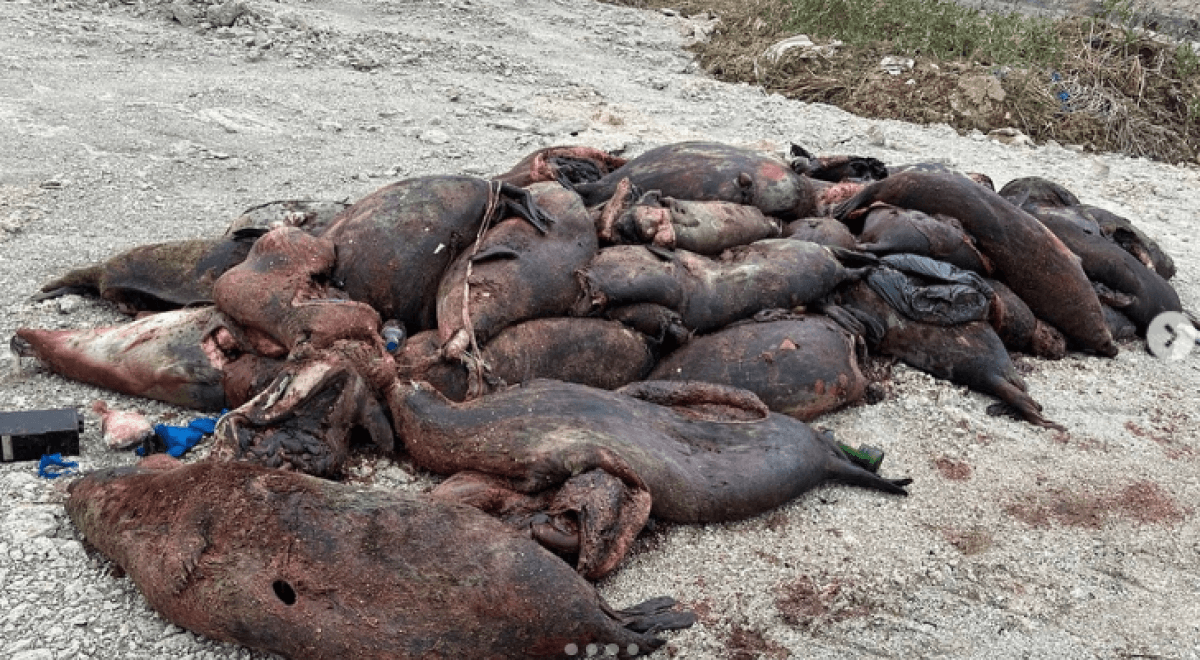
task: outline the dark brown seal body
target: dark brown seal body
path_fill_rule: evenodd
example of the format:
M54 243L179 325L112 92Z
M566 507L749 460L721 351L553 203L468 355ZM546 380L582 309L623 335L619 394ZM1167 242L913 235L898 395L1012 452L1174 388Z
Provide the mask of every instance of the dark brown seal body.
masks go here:
M929 257L952 264L960 268L983 274L990 273L990 265L975 246L973 239L967 235L957 221L952 218L931 216L919 211L899 208L891 205L877 203L869 207L862 231L858 238L858 249L881 255L900 253L916 254Z
M478 178L459 176L428 176L396 182L369 195L341 213L322 236L337 245L337 264L331 277L354 300L364 302L377 310L383 318L397 320L411 334L436 327L436 293L443 273L452 260L475 240L481 225L491 212L497 217L512 215L536 219L542 216L528 201L528 192Z
M620 481L621 492L605 498L622 504L595 503L601 508L619 508L605 517L613 522L598 530L581 524L583 536L605 537L601 543L584 539L581 546L601 549L593 556L580 556L580 571L597 577L611 570L624 554L648 515L676 522L707 522L745 518L771 509L830 479L901 494L903 482L887 481L851 463L833 441L813 432L805 423L786 416L763 412L762 404L748 392L705 384L660 383L660 391L680 394L674 400L690 398L697 404L752 400L757 403L753 419L734 422L712 421L616 392L542 379L461 404L451 403L427 385L400 382L389 398L397 433L417 465L444 475L474 470L503 480L513 492L531 495L560 487L596 470Z
M176 241L140 246L121 253L100 264L74 270L44 286L34 299L41 300L71 293L93 294L115 303L125 313L134 314L140 311L164 311L194 304L212 302L212 284L226 271L244 260L261 231L249 230L222 238Z
M119 468L93 473L71 485L66 509L89 543L120 566L131 578L153 608L171 622L209 637L305 660L379 659L566 658L567 645L616 644L621 658L652 652L663 640L626 628L625 622L644 630L662 622L673 628L690 624L690 615L665 612L672 600L649 601L642 620L607 608L591 586L560 559L476 509L401 492L370 491L292 473L241 464L205 462L168 469Z
M866 326L865 334L870 347L882 354L894 356L909 365L939 378L962 384L976 391L995 396L1013 408L1027 421L1040 426L1062 429L1041 414L1042 407L1028 394L1026 386L1013 364L1005 347L990 325L982 321L946 326L914 321L900 314L864 283L857 283L838 293L838 301Z
M443 343L458 341L457 353L470 347L470 339L465 327L469 323L478 342L486 342L507 326L527 319L565 315L581 292L574 273L593 259L599 246L593 224L577 194L556 182L531 185L530 190L538 206L557 219L543 235L521 217L508 218L488 230L475 246L465 251L449 266L438 287L437 306L437 327Z
M460 402L468 397L469 380L476 377L483 379L478 394L539 378L547 378L583 384L604 389L615 389L645 377L655 362L646 336L618 322L595 318L553 317L526 321L505 328L480 348L478 367L472 362L473 372L462 362L445 360L437 331L426 331L409 338L402 352L395 357L397 374L400 379L426 381L449 399Z
M832 218L805 218L788 223L783 229L782 236L790 239L807 241L822 245L838 247L849 250L858 250L857 242L854 236L844 224Z
M1120 311L1137 325L1143 333L1155 316L1168 311L1182 312L1182 306L1177 293L1169 282L1119 245L1096 232L1089 231L1076 219L1077 207L1038 209L1034 216L1047 227L1074 253L1079 256L1082 268L1090 279L1130 298L1129 303L1118 307Z
M988 320L1006 347L1011 351L1025 352L1046 359L1062 359L1067 351L1065 337L1057 330L1038 319L1024 302L1003 283L993 280L986 280L993 292Z
M591 207L609 199L622 179L629 178L633 185L644 191L658 190L664 196L682 200L735 202L755 206L765 214L788 220L815 215L816 199L807 179L791 170L788 165L779 160L751 150L713 142L685 142L654 148L635 158L595 183L576 186L587 206Z
M612 221L613 226L600 229L618 243L646 243L670 249L680 249L714 257L729 248L763 239L780 237L781 229L778 220L764 215L757 207L738 203L718 201L685 201L663 196L657 191L650 191L642 196Z
M1011 181L1001 189L1000 194L1011 202L1038 217L1043 213L1052 210L1061 218L1072 221L1085 231L1102 235L1115 243L1167 280L1175 275L1175 267L1173 261L1157 243L1135 227L1130 220L1099 207L1082 204L1076 196L1064 187L1048 179L1040 177L1026 177Z
M1070 250L1037 220L999 195L962 177L916 172L902 172L870 185L836 208L834 215L845 221L856 211L878 201L931 214L943 214L956 218L976 241L980 250L992 263L995 275L1021 297L1038 316L1056 327L1079 346L1105 356L1113 356L1118 352L1105 323L1099 301L1085 274Z
M774 308L788 309L818 300L838 285L861 275L858 271L844 268L830 249L813 243L788 239L768 239L728 250L715 260L680 250L671 252L636 246L616 246L602 250L588 267L580 272L585 294L575 312L586 313L631 303L653 303L678 312L685 328L699 333L710 332L738 320L750 317L762 310Z
M754 393L773 411L808 421L822 414L861 400L868 382L859 369L855 338L837 323L824 316L807 315L762 322L750 321L727 327L712 334L693 338L688 344L661 360L648 377L655 380L690 380L710 382L746 389Z

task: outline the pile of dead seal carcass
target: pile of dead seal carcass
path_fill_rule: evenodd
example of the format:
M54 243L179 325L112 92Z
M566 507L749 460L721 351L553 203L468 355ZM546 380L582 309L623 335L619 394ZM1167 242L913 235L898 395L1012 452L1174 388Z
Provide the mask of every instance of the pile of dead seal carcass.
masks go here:
M689 625L694 618L663 597L620 611L603 604L587 581L614 571L649 518L686 523L737 520L769 510L830 479L902 495L909 480L882 478L871 464L804 423L825 412L865 401L871 386L859 365L870 355L885 356L998 398L998 407L1033 424L1057 428L1026 389L1008 351L1058 358L1070 349L1113 357L1117 339L1134 337L1162 312L1181 311L1170 259L1127 220L1086 204L1052 181L1020 178L995 193L988 179L929 164L894 168L861 156L816 158L794 149L791 162L714 142L662 146L629 161L583 146L544 148L494 179L434 175L391 184L353 204L280 201L248 210L221 237L144 246L49 283L39 297L90 290L141 317L127 325L87 331L18 330L13 349L72 379L203 410L223 409L210 460L188 465L162 459L88 476L73 484L67 509L90 543L125 569L156 609L178 625L218 638L301 658L566 656L595 643L623 657L649 652L661 643L655 631ZM339 477L355 444L365 441L448 478L428 495L368 493L324 479Z

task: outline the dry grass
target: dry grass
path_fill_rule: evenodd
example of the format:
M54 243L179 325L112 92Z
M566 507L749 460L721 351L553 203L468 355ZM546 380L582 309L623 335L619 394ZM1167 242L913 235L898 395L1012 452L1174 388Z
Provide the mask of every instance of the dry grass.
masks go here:
M752 83L792 98L835 105L861 116L897 119L918 123L946 123L962 132L1014 127L1040 143L1052 140L1094 151L1117 152L1169 162L1196 162L1200 152L1200 58L1187 46L1153 39L1129 28L1086 17L1039 24L1023 44L1016 35L992 44L977 43L971 33L955 44L896 42L849 37L852 27L829 28L798 10L807 0L611 0L620 4L649 8L673 8L688 16L710 11L722 20L710 39L692 46L705 70L721 80ZM944 17L947 11L939 0L888 0L887 5L912 5L892 20L928 20L926 33L937 33L945 20L964 21L963 16ZM822 46L837 38L848 42L829 53L814 54L793 50L774 61L763 54L773 43L802 32ZM888 55L912 58L913 68L894 76L880 69L881 58ZM980 24L975 35L998 31L989 24ZM810 29L800 30L808 17ZM867 0L838 0L849 4Z

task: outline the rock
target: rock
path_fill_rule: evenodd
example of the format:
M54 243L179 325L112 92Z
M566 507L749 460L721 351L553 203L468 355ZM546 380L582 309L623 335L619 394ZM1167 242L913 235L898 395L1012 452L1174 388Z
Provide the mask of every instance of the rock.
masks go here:
M1032 146L1032 140L1018 129L1010 127L1006 127L993 130L988 133L988 137L1003 144L1012 146L1027 145Z
M957 113L963 116L985 116L996 112L1006 96L999 79L990 75L964 75L959 79L957 87L950 97L951 108Z
M419 139L427 144L438 145L449 143L451 140L450 136L444 131L437 129L428 129L419 133Z
M905 58L893 56L885 56L880 63L880 68L891 75L899 75L904 72L912 69L914 65L914 60L910 58Z
M193 8L190 4L183 0L180 0L167 6L167 10L168 17L173 19L181 25L185 27L194 27L198 25L199 21Z
M63 315L71 314L79 309L83 304L83 297L76 295L68 295L58 299L58 311Z
M210 6L206 12L208 21L218 27L232 27L239 17L249 10L245 3L238 0L228 0L219 6Z

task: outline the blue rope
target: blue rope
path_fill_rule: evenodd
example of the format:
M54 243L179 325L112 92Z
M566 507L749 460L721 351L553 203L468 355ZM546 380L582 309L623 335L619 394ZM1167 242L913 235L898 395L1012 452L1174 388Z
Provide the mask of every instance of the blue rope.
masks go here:
M69 469L78 467L78 462L63 460L61 453L42 455L39 463L38 470L38 476L42 478L53 479L63 476L73 475L76 471Z

